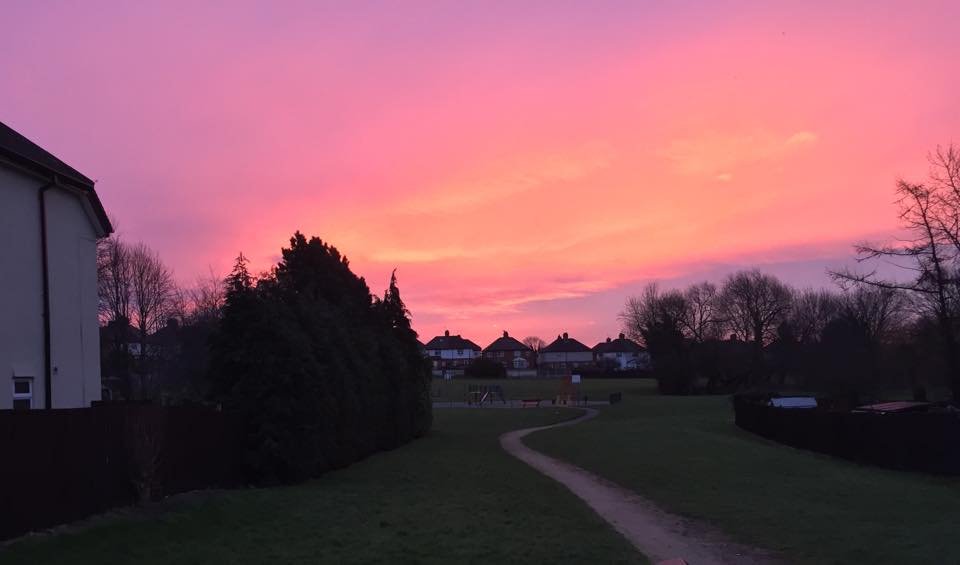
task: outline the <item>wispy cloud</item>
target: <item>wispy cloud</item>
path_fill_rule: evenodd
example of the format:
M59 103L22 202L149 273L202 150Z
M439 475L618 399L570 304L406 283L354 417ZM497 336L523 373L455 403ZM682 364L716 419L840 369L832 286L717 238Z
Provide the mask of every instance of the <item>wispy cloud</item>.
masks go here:
M414 213L465 212L481 204L509 197L557 183L571 182L585 177L610 165L614 156L610 147L604 144L592 143L572 152L540 155L534 154L512 162L488 164L486 170L470 172L465 178L447 180L405 198L394 210L400 213Z
M816 143L818 136L811 131L800 131L787 135L778 135L763 131L748 133L726 133L710 132L694 137L673 140L658 154L672 162L675 170L686 175L714 175L715 179L725 182L732 179L732 171L741 166L768 160L782 158L801 148Z

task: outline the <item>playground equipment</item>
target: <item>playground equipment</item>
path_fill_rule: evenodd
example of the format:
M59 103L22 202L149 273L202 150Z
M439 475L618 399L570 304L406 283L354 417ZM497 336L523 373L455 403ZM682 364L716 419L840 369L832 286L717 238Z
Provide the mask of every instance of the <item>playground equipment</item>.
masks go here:
M493 402L499 399L502 404L506 404L505 396L501 385L485 385L467 384L466 400L468 404L477 404L482 405L487 402Z
M555 401L555 405L578 405L581 401L581 379L580 375L574 374L569 374L562 379Z

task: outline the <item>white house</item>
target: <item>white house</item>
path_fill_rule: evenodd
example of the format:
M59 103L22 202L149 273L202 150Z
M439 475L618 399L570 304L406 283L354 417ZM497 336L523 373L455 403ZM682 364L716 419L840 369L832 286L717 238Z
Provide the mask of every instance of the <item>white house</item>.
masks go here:
M598 366L605 367L611 367L615 370L629 370L633 369L644 370L651 368L650 357L644 348L635 342L625 337L622 332L616 339L607 338L605 342L598 343L593 349L594 358Z
M577 340L569 337L567 333L564 333L554 341L540 350L538 361L541 376L561 376L570 374L580 367L592 366L593 362L593 354L590 348Z
M89 179L4 124L0 122L0 409L24 409L85 407L101 398L96 255L96 242L113 230Z
M432 362L434 376L449 378L463 374L463 370L472 360L481 356L481 348L473 342L458 335L453 335L447 330L443 336L437 336L432 339L424 346L428 356Z

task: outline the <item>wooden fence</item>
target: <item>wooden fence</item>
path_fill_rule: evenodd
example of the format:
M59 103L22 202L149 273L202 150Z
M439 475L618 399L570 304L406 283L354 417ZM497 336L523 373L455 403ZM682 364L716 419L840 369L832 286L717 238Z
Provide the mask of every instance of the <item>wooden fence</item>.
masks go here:
M28 532L72 521L115 507L196 489L235 486L242 481L240 470L241 440L238 426L228 415L207 408L161 407L142 405L107 405L82 409L23 411L0 411L0 539L7 539Z
M781 443L887 468L955 475L960 474L960 413L950 410L915 413L867 413L842 410L778 408L766 405L762 400L745 396L735 396L734 403L736 424L741 428Z

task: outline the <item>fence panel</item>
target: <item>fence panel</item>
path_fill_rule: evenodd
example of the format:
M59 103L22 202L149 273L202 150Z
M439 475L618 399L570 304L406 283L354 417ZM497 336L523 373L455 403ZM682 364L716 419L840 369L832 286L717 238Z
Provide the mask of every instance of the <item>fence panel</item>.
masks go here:
M751 398L734 397L735 422L739 427L780 443L888 468L955 475L960 473L960 414L946 411L923 413L898 413L878 414L816 409L793 409L773 407Z
M239 428L228 415L204 408L168 408L140 405L104 405L95 408L20 412L0 410L0 539L7 539L28 532L76 520L114 507L134 504L145 495L154 498L201 488L235 486L241 482Z

